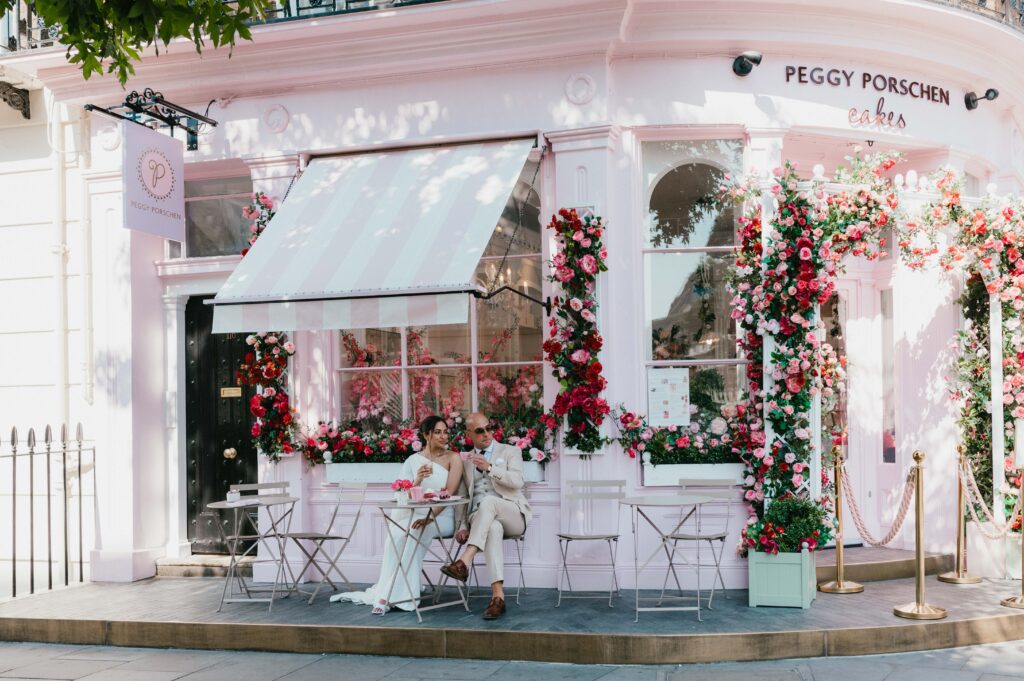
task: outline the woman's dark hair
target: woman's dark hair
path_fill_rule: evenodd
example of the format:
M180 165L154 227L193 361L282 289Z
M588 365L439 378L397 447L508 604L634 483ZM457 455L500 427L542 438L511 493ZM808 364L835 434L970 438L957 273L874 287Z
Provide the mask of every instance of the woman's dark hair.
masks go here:
M431 415L422 420L419 426L419 431L420 437L425 446L437 423L444 423L447 429L447 424L444 419L436 415Z

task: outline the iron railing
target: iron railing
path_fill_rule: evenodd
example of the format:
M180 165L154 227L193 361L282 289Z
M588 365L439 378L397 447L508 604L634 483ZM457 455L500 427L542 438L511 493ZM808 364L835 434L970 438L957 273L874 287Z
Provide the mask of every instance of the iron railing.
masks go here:
M9 442L0 441L0 518L8 508L9 523L0 523L0 596L16 596L54 588L85 580L88 567L85 557L92 545L95 498L95 447L84 439L80 423L71 439L66 426L61 427L59 440L54 440L51 426L46 426L42 442L38 441L34 429L29 430L25 439L20 439L16 428L12 428Z
M10 11L0 17L0 57L6 52L15 52L54 46L59 42L60 26L47 26L35 10L34 3L18 0ZM273 0L267 8L264 21L256 23L268 23L315 18L372 10L444 1L440 0ZM235 4L230 0L224 0L225 4Z

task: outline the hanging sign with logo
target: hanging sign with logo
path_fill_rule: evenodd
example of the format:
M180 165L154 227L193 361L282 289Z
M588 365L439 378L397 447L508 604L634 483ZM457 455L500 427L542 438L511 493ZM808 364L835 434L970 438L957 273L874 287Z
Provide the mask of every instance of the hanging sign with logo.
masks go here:
M179 241L185 241L184 194L183 187L184 165L184 149L183 142L132 122L123 122L121 126L123 137L123 206L125 227Z

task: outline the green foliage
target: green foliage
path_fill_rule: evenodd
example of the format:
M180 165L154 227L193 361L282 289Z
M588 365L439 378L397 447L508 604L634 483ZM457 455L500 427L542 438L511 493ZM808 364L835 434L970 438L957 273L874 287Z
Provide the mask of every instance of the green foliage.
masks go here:
M266 7L271 4L271 0L239 0L232 2L217 0L36 0L35 9L47 26L60 25L61 43L68 47L68 61L80 65L85 79L104 72L114 73L123 86L135 71L133 62L138 61L142 50L151 45L168 45L173 39L186 38L192 41L200 54L207 39L215 47L234 46L237 38L252 40L249 24L263 20ZM0 14L12 7L14 0L0 0Z
M831 540L833 528L825 505L807 498L789 494L770 503L762 518L744 528L741 549L750 550L772 554L798 552L805 546L811 551L816 550Z

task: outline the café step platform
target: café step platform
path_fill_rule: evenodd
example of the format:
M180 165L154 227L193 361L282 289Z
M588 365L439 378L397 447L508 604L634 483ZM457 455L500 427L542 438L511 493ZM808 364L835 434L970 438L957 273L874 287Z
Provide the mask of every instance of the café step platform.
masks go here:
M913 621L893 617L892 608L914 599L915 581L908 577L870 581L861 595L820 595L809 610L785 608L748 608L746 591L716 592L713 610L703 610L703 623L691 612L646 612L634 623L633 590L624 590L611 609L605 600L571 601L555 609L556 591L533 587L497 621L481 619L488 599L473 599L470 613L456 607L429 613L419 625L414 614L395 610L382 617L372 616L368 607L350 604L331 604L322 596L312 605L294 596L276 602L270 614L262 605L232 604L216 612L224 580L211 577L161 577L128 584L92 583L0 602L0 640L79 644L318 653L345 653L476 659L509 659L596 664L655 664L873 654L914 651L1024 639L1024 611L1001 607L999 599L1020 593L1020 581L986 580L977 585L955 586L927 578L927 601L950 609L947 620ZM884 569L895 570L909 555L890 551L873 556L866 563L894 563ZM929 561L935 570L948 567L948 556Z

